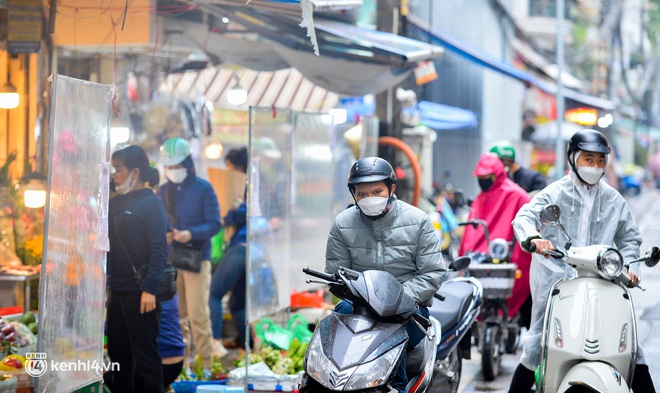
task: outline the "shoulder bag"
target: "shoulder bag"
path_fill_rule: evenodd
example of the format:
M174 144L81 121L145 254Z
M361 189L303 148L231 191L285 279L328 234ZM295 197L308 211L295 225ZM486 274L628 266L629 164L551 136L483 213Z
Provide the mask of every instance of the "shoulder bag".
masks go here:
M189 243L182 243L174 241L171 248L168 259L168 262L172 264L175 268L189 271L199 273L201 269L202 259L202 249Z

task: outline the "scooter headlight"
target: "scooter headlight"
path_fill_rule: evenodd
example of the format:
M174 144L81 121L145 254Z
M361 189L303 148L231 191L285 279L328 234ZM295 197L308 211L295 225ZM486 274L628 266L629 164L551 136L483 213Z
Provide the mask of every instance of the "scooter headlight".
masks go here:
M623 258L620 253L616 250L611 248L607 248L599 253L597 260L597 264L598 270L600 275L605 278L610 280L614 279L618 277L622 271L624 263Z
M358 366L355 371L347 382L345 390L357 390L366 389L379 386L384 384L392 373L395 366L397 366L397 361L405 347L405 343L403 343L370 362Z
M391 374L396 365L396 361L405 347L405 343L394 348L378 358L368 363L342 370L337 369L334 363L327 358L323 352L320 337L315 333L309 344L306 355L307 357L305 368L306 373L312 378L325 386L332 387L333 390L360 390L383 385Z
M333 364L325 355L322 349L321 340L318 334L314 334L309 344L306 354L307 358L305 367L308 375L323 385L327 386L331 367L328 366Z

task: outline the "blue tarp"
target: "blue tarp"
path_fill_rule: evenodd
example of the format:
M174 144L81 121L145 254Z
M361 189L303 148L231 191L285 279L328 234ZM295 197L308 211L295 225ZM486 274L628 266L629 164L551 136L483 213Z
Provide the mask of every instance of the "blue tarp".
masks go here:
M450 130L464 128L472 128L477 127L478 123L477 117L475 113L469 110L464 109L427 101L420 101L415 106L402 109L408 115L418 115L420 118L420 124L436 130Z

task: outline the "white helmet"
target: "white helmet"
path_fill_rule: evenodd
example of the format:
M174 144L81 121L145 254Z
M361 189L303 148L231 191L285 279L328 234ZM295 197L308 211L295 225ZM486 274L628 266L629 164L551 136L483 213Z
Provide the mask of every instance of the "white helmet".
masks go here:
M184 161L185 158L191 154L189 142L183 138L177 137L169 139L160 147L159 160L165 166L172 166L177 165Z

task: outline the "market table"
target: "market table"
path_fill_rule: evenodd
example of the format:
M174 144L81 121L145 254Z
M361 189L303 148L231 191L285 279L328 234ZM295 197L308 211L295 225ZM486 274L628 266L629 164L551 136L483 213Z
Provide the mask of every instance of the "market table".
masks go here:
M38 281L41 273L23 274L12 274L0 273L0 283L5 282L22 283L23 287L24 297L24 304L23 308L24 312L30 311L31 293L31 287L33 282ZM14 297L12 293L12 298Z

